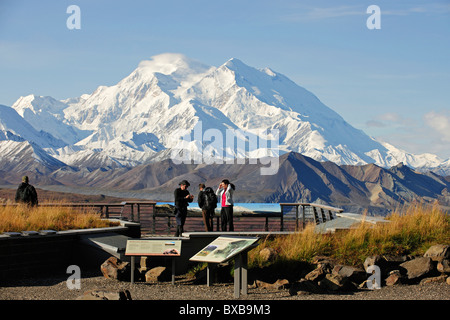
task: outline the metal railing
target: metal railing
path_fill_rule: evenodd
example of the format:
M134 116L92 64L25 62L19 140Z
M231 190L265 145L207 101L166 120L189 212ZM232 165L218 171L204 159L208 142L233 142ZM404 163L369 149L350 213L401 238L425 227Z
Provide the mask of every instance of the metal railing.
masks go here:
M332 220L336 218L335 213L339 213L343 212L343 209L329 206L325 205L310 203L280 203L281 211L281 220L285 214L285 209L289 207L294 207L295 211L294 210L295 215L296 229L297 231L299 228L299 222L301 222L302 229L305 228L307 221L307 209L309 209L312 222L316 224L323 223ZM299 211L301 207L301 212Z
M171 222L176 216L172 213L158 213L156 209L156 201L140 201L129 200L119 203L47 203L39 204L39 206L54 206L86 208L94 208L105 218L118 218L140 223L143 229L147 229L151 234L156 234L161 231L156 229L157 221L161 219L167 219L166 228L167 233L170 233L173 226ZM336 213L344 212L342 209L325 205L310 203L280 203L280 212L254 213L244 213L235 215L235 219L240 220L264 219L264 231L269 231L270 222L274 219L279 219L279 231L284 231L288 219L292 229L292 220L294 220L296 231L305 228L307 222L312 222L316 224L322 223L336 218ZM220 232L220 214L216 213L214 217L216 221L216 230ZM201 219L201 211L198 215L190 216ZM146 213L142 210L147 207ZM7 204L11 206L16 204ZM116 209L115 213L112 209Z

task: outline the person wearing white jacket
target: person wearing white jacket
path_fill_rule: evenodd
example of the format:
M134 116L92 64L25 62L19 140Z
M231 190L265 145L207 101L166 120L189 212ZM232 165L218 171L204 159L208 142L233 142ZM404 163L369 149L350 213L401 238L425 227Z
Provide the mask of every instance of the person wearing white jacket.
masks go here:
M234 206L233 198L233 194L236 187L225 178L220 184L216 192L218 200L221 204L221 227L222 231L227 231L227 226L229 227L229 231L234 231L233 220L233 204Z

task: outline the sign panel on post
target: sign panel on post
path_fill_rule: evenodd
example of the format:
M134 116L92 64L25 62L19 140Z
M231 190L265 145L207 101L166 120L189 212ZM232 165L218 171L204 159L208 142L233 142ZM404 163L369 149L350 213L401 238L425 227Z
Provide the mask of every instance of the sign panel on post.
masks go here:
M152 239L148 240L128 240L127 243L125 255L131 256L131 283L134 283L134 278L135 260L136 256L163 256L172 257L172 284L176 283L175 282L175 257L179 257L181 254L181 240L163 240Z
M252 246L260 238L250 237L231 237L221 236L216 239L204 248L190 259L191 261L195 261L215 263L222 263L234 257L238 254L244 251Z
M181 240L128 240L126 248L126 255L145 256L181 256Z

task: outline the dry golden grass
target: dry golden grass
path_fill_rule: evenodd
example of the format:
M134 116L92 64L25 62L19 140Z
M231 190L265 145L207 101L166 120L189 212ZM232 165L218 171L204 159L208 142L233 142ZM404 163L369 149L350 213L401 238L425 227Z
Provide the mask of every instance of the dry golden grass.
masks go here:
M433 207L415 203L397 210L387 218L391 222L374 225L368 222L364 222L347 231L331 234L319 234L314 232L314 225L309 225L303 231L286 236L281 236L266 240L261 243L257 250L251 251L249 257L251 266L263 267L265 263L261 261L257 252L265 247L271 247L279 254L276 263L286 263L290 261L302 261L309 262L315 255L326 255L336 259L344 264L361 266L367 256L378 254L385 255L411 255L422 254L432 245L440 243L450 244L450 219L448 214L441 210L436 203Z
M44 206L32 207L21 205L14 206L9 205L5 206L0 206L0 233L5 232L37 231L40 230L50 230L61 231L73 229L79 229L109 227L119 223L113 222L101 219L99 214L95 213L91 208L75 208L59 206L49 207Z

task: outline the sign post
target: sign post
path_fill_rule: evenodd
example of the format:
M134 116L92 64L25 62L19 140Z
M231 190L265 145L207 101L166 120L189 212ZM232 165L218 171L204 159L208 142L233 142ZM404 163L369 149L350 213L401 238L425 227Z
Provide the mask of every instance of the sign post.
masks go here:
M220 236L204 248L190 259L192 261L207 262L207 284L209 287L212 283L212 271L214 267L209 265L211 264L215 265L219 263L223 263L232 259L235 261L234 274L234 294L235 298L239 298L241 290L243 295L247 295L248 283L247 273L248 265L248 251L257 246L256 242L260 239L256 237L236 237Z

